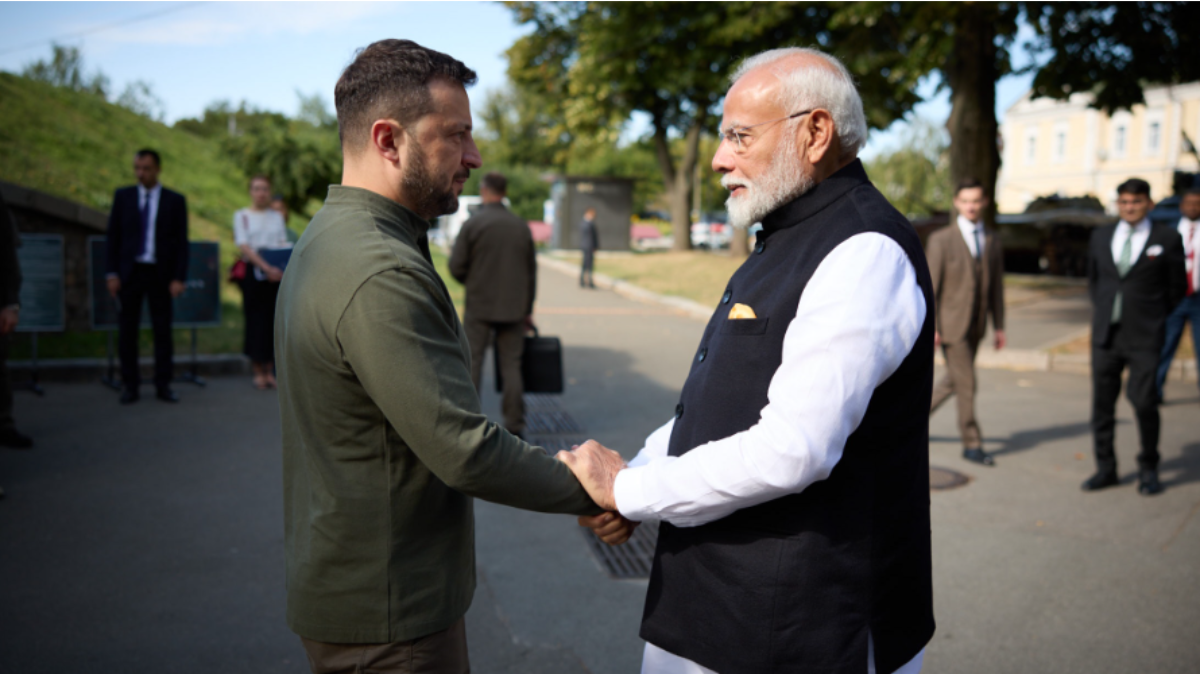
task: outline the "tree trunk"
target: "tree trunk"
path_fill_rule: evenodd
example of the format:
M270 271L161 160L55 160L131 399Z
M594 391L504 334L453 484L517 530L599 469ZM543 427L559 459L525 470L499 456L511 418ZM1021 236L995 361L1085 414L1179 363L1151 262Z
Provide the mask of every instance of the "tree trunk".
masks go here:
M744 227L736 227L727 224L727 227L731 227L732 231L730 245L730 256L736 258L743 258L749 256L748 235L748 228Z
M986 222L995 223L995 184L1000 164L998 144L998 128L995 111L995 92L997 80L995 10L987 3L965 3L959 7L959 15L954 37L953 55L945 71L951 91L952 108L947 125L950 136L949 163L951 190L965 178L975 178L983 183L989 206L985 213Z
M680 251L690 250L691 207L694 185L693 179L699 154L699 142L704 120L702 116L692 121L685 135L684 157L677 166L671 156L667 129L656 120L654 138L657 159L664 179L671 216L673 239L673 250Z

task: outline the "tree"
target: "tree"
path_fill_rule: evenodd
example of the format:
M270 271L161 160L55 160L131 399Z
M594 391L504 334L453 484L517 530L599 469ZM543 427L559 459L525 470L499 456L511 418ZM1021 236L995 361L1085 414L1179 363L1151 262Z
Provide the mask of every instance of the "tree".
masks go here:
M925 121L918 121L903 145L866 162L866 168L873 182L895 207L910 219L948 208L952 195L953 182L949 178L949 164L948 145L945 131Z
M1198 39L1190 29L1200 21L1200 7L1192 3L1024 2L992 3L967 2L895 3L852 2L841 6L833 18L834 28L860 40L876 39L897 47L895 62L891 69L898 81L913 82L931 73L941 73L941 86L950 88L952 108L947 127L950 137L949 180L952 185L969 176L984 181L994 206L994 187L1000 164L995 103L996 82L1011 71L1011 53L1022 20L1035 30L1030 50L1036 59L1033 95L1064 99L1073 92L1092 92L1093 106L1110 111L1141 103L1143 87L1149 83L1168 84L1200 79L1200 62L1194 56Z
M109 80L103 73L97 72L90 77L84 76L82 55L77 47L69 47L53 44L51 61L40 60L26 66L22 72L23 77L79 92L92 94L104 98L108 95Z
M260 174L271 177L273 190L281 195L289 210L310 217L309 204L311 199L324 200L329 185L340 182L342 167L341 147L336 134L302 121L267 117L258 124L235 135L227 136L222 142L222 147L242 169L247 178Z
M116 99L115 104L142 116L155 121L162 122L165 114L165 105L160 97L155 93L151 84L143 80L137 80L127 84L125 91Z

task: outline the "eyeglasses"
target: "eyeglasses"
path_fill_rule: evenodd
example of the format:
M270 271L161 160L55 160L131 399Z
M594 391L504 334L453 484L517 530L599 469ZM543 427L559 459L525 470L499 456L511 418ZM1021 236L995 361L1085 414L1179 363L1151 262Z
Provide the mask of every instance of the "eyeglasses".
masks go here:
M744 152L745 148L743 137L750 129L785 120L790 120L810 113L814 110L810 109L786 116L747 126L734 127L732 126L725 129L718 129L718 137L735 145L737 153Z

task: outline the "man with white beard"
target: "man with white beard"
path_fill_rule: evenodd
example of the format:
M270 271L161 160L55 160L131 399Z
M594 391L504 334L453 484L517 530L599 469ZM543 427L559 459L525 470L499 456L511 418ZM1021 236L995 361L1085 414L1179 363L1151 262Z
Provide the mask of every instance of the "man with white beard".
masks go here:
M918 672L933 628L928 467L928 413L933 381L932 285L920 242L911 226L871 185L857 156L867 136L862 104L848 72L838 61L815 50L781 49L751 57L738 69L725 101L720 144L712 163L730 194L727 204L733 224L764 224L753 253L731 279L701 341L673 419L652 434L627 468L593 441L560 455L607 514L579 520L611 544L625 540L639 521L659 520L660 531L640 635L647 641L642 672Z

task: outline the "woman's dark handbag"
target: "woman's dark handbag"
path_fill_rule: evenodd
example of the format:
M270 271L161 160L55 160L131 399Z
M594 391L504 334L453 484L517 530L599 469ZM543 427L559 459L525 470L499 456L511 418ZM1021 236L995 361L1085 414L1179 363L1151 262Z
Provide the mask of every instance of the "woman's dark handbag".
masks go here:
M561 341L556 337L541 337L534 326L532 336L525 336L521 368L525 393L563 393L564 387ZM495 349L493 347L493 361L495 365L496 392L502 392L503 382Z
M247 268L245 261L240 258L231 266L228 278L229 282L234 283L240 283L245 279Z

